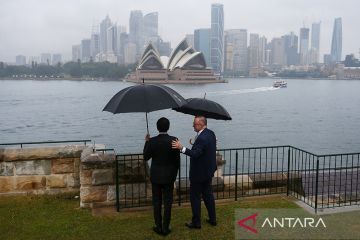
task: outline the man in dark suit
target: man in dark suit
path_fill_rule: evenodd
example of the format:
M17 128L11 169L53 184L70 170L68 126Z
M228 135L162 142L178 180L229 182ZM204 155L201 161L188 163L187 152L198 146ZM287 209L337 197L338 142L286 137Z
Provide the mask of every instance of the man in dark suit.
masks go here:
M192 222L184 224L190 228L201 228L201 222L200 218L201 214L201 196L208 211L208 217L207 222L213 226L216 226L216 219L215 202L211 185L213 176L217 168L216 161L216 137L213 131L207 128L207 121L205 117L197 116L194 120L193 126L196 133L197 131L197 136L191 149L183 147L179 140L174 140L172 143L172 148L181 150L186 155L190 156L190 198L192 210Z
M180 164L180 152L176 149L172 149L171 142L176 139L176 138L167 134L170 124L169 120L166 118L160 118L157 122L157 128L159 132L158 136L152 138L148 135L146 135L145 140L146 140L143 152L145 161L146 160L152 159L150 171L150 178L152 185L152 200L154 213L155 227L152 228L157 234L168 235L170 232L171 206L172 208L174 182L178 172ZM162 199L164 202L164 214L162 220Z

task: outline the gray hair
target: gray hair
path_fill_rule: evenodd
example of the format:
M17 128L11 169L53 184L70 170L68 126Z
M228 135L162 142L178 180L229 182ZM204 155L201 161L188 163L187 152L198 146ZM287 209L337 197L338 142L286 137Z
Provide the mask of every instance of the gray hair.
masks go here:
M197 118L201 120L204 124L206 127L207 125L207 121L206 117L200 115L195 117L196 118Z

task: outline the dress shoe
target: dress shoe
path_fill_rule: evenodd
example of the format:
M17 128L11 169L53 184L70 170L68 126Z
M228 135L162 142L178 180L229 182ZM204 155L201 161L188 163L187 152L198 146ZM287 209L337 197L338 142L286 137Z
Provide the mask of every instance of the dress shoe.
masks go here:
M163 232L161 228L159 227L155 227L154 225L153 230L154 232L158 234L162 235Z
M163 228L162 235L166 236L171 233L171 230L168 228L164 229Z
M196 225L191 222L189 223L185 223L185 226L191 229L201 229L201 225Z
M206 219L206 222L213 226L216 226L217 224L217 222L215 221L211 221L210 219Z

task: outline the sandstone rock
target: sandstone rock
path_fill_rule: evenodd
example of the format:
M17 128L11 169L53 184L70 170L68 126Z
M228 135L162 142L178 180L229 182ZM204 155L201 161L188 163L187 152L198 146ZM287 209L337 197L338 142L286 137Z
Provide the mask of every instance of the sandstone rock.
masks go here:
M14 190L14 177L4 177L0 176L0 193L3 193L8 192Z
M81 170L80 173L80 181L81 185L91 185L92 183L92 170Z
M16 175L49 175L51 172L51 161L49 160L35 160L33 161L22 161L16 162L15 161Z
M66 183L67 187L77 188L80 187L80 181L79 177L76 176L76 174L67 174Z
M74 159L68 158L66 159L54 159L52 162L52 172L53 174L66 173L73 173L74 171Z
M98 185L113 184L114 182L114 170L110 169L105 169L107 170L101 169L97 169L92 171L92 185Z
M81 145L70 145L72 146L54 147L28 148L23 148L15 149L11 148L5 149L0 153L0 159L3 159L3 161L13 161L36 160L40 160L62 158L79 158L85 146Z
M15 178L15 186L16 190L35 190L45 188L46 184L46 177L44 176L19 176Z
M66 187L66 175L51 175L46 177L47 181L46 185L51 188L62 188Z
M107 197L107 186L97 186L95 187L80 187L80 196L81 202L85 203L98 202L106 201Z
M108 186L107 195L107 201L112 201L116 200L116 186L112 185L113 186Z
M13 176L14 174L14 164L11 162L0 162L0 176Z

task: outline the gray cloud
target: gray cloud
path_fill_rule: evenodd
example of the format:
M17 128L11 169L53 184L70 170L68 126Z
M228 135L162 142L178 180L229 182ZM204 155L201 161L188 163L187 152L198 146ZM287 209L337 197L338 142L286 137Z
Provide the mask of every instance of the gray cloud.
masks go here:
M183 38L186 33L192 33L195 28L210 27L210 5L215 1L205 0L184 0L180 1L158 0L149 1L145 0L120 1L116 0L64 0L60 1L50 0L0 0L0 60L13 62L16 55L21 54L28 56L36 56L46 52L63 54L66 59L71 57L71 45L79 43L82 38L89 38L93 23L99 23L108 13L113 21L128 27L130 10L139 9L145 13L153 11L159 11L159 31L163 39L171 41L173 46ZM360 4L359 0L345 0L341 1L327 0L256 0L248 1L224 0L219 2L224 4L225 18L225 28L246 28L250 32L265 35L269 39L293 31L297 34L303 25L310 27L313 21L322 21L321 36L321 53L329 52L334 17L343 17L343 54L358 53L360 46L360 22L358 18L358 11Z

